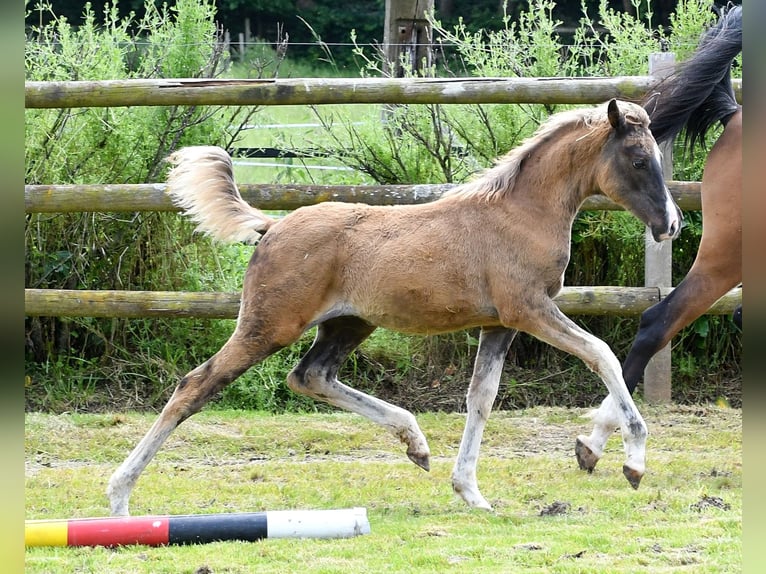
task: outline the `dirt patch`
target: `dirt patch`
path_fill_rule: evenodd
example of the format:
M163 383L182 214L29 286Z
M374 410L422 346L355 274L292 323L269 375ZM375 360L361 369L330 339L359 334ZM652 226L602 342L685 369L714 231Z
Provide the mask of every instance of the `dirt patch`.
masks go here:
M372 423L356 415L338 413L310 415L295 421L289 417L238 416L222 422L207 414L184 423L172 436L161 451L165 457L170 452L179 466L253 467L280 459L310 463L324 460L379 463L406 460L398 441ZM99 417L77 425L67 416L28 414L26 419L25 474L31 478L44 469L95 467L109 469L130 450L149 428L151 420L128 417L124 424L101 426ZM723 484L738 481L735 470L741 459L739 440L742 424L742 410L702 406L642 406L640 408L650 430L649 452L655 469L662 454L687 449L686 440L704 431L722 442L718 449L721 458L697 468L698 476ZM593 424L585 417L591 410L537 407L529 410L493 412L482 441L481 457L500 459L530 459L543 455L563 460L573 459L575 438L580 433L589 433ZM432 461L453 461L465 421L458 415L452 415L448 424L438 424L424 415L417 418L432 447ZM118 453L114 459L101 453L96 462L89 446L103 439L99 433L109 437L103 448ZM541 516L570 512L566 501L555 501L542 510ZM609 458L618 460L622 456L620 436L617 431L608 444ZM704 496L693 508L700 511L726 504ZM661 506L665 501L657 500L650 504ZM273 443L275 435L281 438L278 445ZM726 456L720 449L730 449Z
M571 503L565 502L556 501L551 504L545 507L540 511L539 516L552 516L566 514L570 511L571 507Z
M732 506L728 503L724 502L721 498L714 496L703 495L699 501L691 505L690 504L690 509L700 512L708 508L716 508L724 510L729 510Z

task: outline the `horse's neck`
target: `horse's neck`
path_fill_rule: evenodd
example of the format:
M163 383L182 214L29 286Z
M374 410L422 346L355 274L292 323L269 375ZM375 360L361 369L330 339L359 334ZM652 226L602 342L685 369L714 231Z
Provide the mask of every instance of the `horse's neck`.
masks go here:
M525 159L517 176L516 184L512 195L518 201L522 201L548 214L546 219L567 221L570 227L583 201L589 196L595 194L592 170L588 168L589 163L561 145L553 145L543 150L537 150Z

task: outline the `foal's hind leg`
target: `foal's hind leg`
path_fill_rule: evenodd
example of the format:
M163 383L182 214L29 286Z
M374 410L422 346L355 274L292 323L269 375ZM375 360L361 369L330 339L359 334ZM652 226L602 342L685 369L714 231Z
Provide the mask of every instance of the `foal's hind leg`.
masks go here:
M211 358L187 374L180 382L153 425L147 433L121 465L114 471L108 483L107 492L111 508L111 514L115 516L127 516L129 512L129 501L130 495L141 473L156 454L168 437L180 423L201 409L214 395L244 372L252 365L274 352L277 347L268 347L258 344L256 339L244 337L239 327L224 346Z
M518 331L501 328L484 328L481 332L479 344L472 377L467 396L467 418L457 458L452 473L452 481L453 489L469 506L491 510L491 506L479 491L476 475L476 469L483 432L497 394L503 366L508 350Z
M347 316L331 319L319 325L313 345L288 376L288 385L295 392L307 395L343 409L357 413L386 428L407 445L407 455L415 464L429 471L429 448L414 416L408 411L349 387L339 382L336 377L341 364L358 345L374 331L375 327L356 317Z

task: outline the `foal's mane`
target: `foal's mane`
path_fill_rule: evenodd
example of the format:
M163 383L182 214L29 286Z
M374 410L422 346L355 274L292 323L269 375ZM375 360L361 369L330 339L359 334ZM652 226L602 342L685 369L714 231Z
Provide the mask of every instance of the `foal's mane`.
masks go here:
M554 114L541 124L532 136L497 160L494 166L484 171L478 178L451 189L445 195L463 198L480 198L487 201L500 200L513 192L519 174L523 168L525 159L538 150L567 138L573 142L585 141L592 148L600 148L612 129L608 118L606 105L596 107L572 109ZM649 123L648 113L640 106L629 102L620 101L619 105L626 122L647 127Z

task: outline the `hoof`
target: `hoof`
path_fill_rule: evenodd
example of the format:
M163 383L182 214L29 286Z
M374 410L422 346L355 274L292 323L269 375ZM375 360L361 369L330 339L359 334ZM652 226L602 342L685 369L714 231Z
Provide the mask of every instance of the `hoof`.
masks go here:
M634 489L638 489L642 478L643 474L634 469L631 468L626 465L623 465L623 473L626 478L630 484Z
M581 470L585 470L589 473L592 473L599 459L599 457L587 446L578 438L576 442L575 452L579 467Z
M462 487L453 480L453 492L462 499L469 507L491 512L494 510L488 502L481 494L477 488L473 487Z
M410 460L418 466L426 471L430 471L430 462L428 454L424 455L420 455L413 453L408 452L407 454Z

